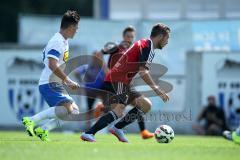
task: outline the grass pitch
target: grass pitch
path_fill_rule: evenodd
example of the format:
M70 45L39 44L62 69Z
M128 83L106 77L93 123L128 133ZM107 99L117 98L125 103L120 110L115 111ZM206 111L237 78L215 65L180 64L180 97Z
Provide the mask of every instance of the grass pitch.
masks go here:
M154 138L147 140L142 140L139 135L128 134L127 136L131 142L127 144L118 142L114 136L110 135L96 135L97 143L92 143L84 142L79 139L79 134L50 133L51 142L44 143L35 137L28 137L25 132L0 132L0 160L48 160L46 159L54 160L101 160L105 159L110 160L164 160L168 159L173 160L208 160L239 160L240 156L240 145L235 144L220 137L211 137L189 136L180 136L176 135L174 140L168 144L160 144L156 142Z

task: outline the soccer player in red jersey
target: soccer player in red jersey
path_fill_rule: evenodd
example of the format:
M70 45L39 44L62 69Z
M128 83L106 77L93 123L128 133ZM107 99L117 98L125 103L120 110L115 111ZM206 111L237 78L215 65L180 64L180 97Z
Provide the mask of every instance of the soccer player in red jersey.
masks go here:
M133 43L133 42L135 38L135 29L133 26L129 26L124 29L122 34L123 40L123 41L118 44L111 43L107 43L103 50L102 51L103 54L110 54L110 56L108 62L108 68L111 69L112 69L115 64ZM152 138L154 135L154 134L148 131L145 127L145 123L143 115L139 115L137 119L137 120L140 130L141 137L144 139ZM137 92L136 90L132 89L132 93L136 94L135 95L135 97L138 97L142 96L141 93ZM103 103L99 102L96 107L97 108L103 107ZM127 104L133 105L135 105L130 102L132 101L128 101ZM144 100L146 99L141 99ZM107 45L108 44L110 45Z
M150 100L148 98L141 95L135 94L135 92L131 86L131 82L134 77L138 72L140 76L164 102L168 101L169 99L168 95L164 91L159 88L153 80L150 74L149 69L155 54L153 49L162 49L168 42L170 32L170 28L163 24L159 23L154 25L151 32L150 39L141 39L133 44L121 57L113 67L107 74L104 83L103 89L107 91L112 94L105 95L109 97L105 103L111 105L112 110L103 115L89 130L81 135L81 139L85 141L94 142L96 141L94 135L100 130L104 128L122 116L125 108L129 100L133 104L134 108L132 109L122 118L113 126L109 128L109 132L116 136L120 142L125 142L129 142L128 141L123 132L122 128L130 124L136 120L139 116L145 114L150 110L152 105Z

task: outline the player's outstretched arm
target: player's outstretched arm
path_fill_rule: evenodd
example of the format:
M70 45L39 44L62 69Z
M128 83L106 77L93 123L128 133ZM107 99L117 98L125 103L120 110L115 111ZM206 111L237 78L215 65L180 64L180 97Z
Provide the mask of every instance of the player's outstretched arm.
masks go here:
M70 88L72 89L76 89L80 86L78 84L70 79L57 65L57 60L53 58L49 57L48 56L49 61L48 66L52 71L55 75L61 79L65 85L66 85Z
M165 102L167 102L169 99L168 95L156 85L156 84L153 80L150 74L149 75L149 70L141 66L140 65L140 69L139 74L142 79L143 79L146 84L150 86L159 97Z

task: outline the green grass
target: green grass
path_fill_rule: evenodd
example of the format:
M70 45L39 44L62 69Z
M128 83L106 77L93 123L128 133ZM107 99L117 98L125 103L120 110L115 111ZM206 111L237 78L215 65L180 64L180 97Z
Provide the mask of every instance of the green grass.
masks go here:
M29 137L23 132L0 132L0 160L44 160L48 159L55 160L91 160L99 159L116 160L167 160L165 159L173 160L186 160L191 159L198 160L229 160L227 159L235 160L239 160L240 154L240 145L235 144L220 137L211 137L189 136L180 136L176 135L174 140L169 144L159 144L153 139L147 140L143 140L137 135L127 135L130 141L129 144L120 143L111 135L96 135L97 143L92 143L84 142L79 139L79 134L72 134L52 133L50 134L51 142L44 143L40 141L35 137Z

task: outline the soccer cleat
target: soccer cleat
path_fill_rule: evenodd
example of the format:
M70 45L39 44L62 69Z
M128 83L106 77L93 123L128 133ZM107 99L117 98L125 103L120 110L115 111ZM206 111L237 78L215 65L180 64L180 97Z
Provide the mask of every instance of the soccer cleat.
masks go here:
M95 138L93 134L82 133L81 137L80 138L84 141L92 142L96 142Z
M34 136L34 127L35 125L33 121L32 121L27 117L23 117L22 119L22 123L24 126L29 136Z
M225 130L222 134L224 138L228 140L232 140L232 133L230 131L226 130Z
M227 130L222 133L222 134L224 138L231 141L232 139L232 132L231 132Z
M238 133L234 131L233 133L232 131L232 139L235 143L240 144L240 135L236 134Z
M141 133L140 133L143 139L148 139L154 137L154 133L152 133L145 129L146 130L141 131Z
M122 129L118 129L114 126L110 128L109 127L109 132L117 137L119 141L128 143L128 139L126 138Z
M44 130L40 127L36 128L34 131L36 136L38 136L42 141L46 142L50 141L49 137L48 136L48 130Z

